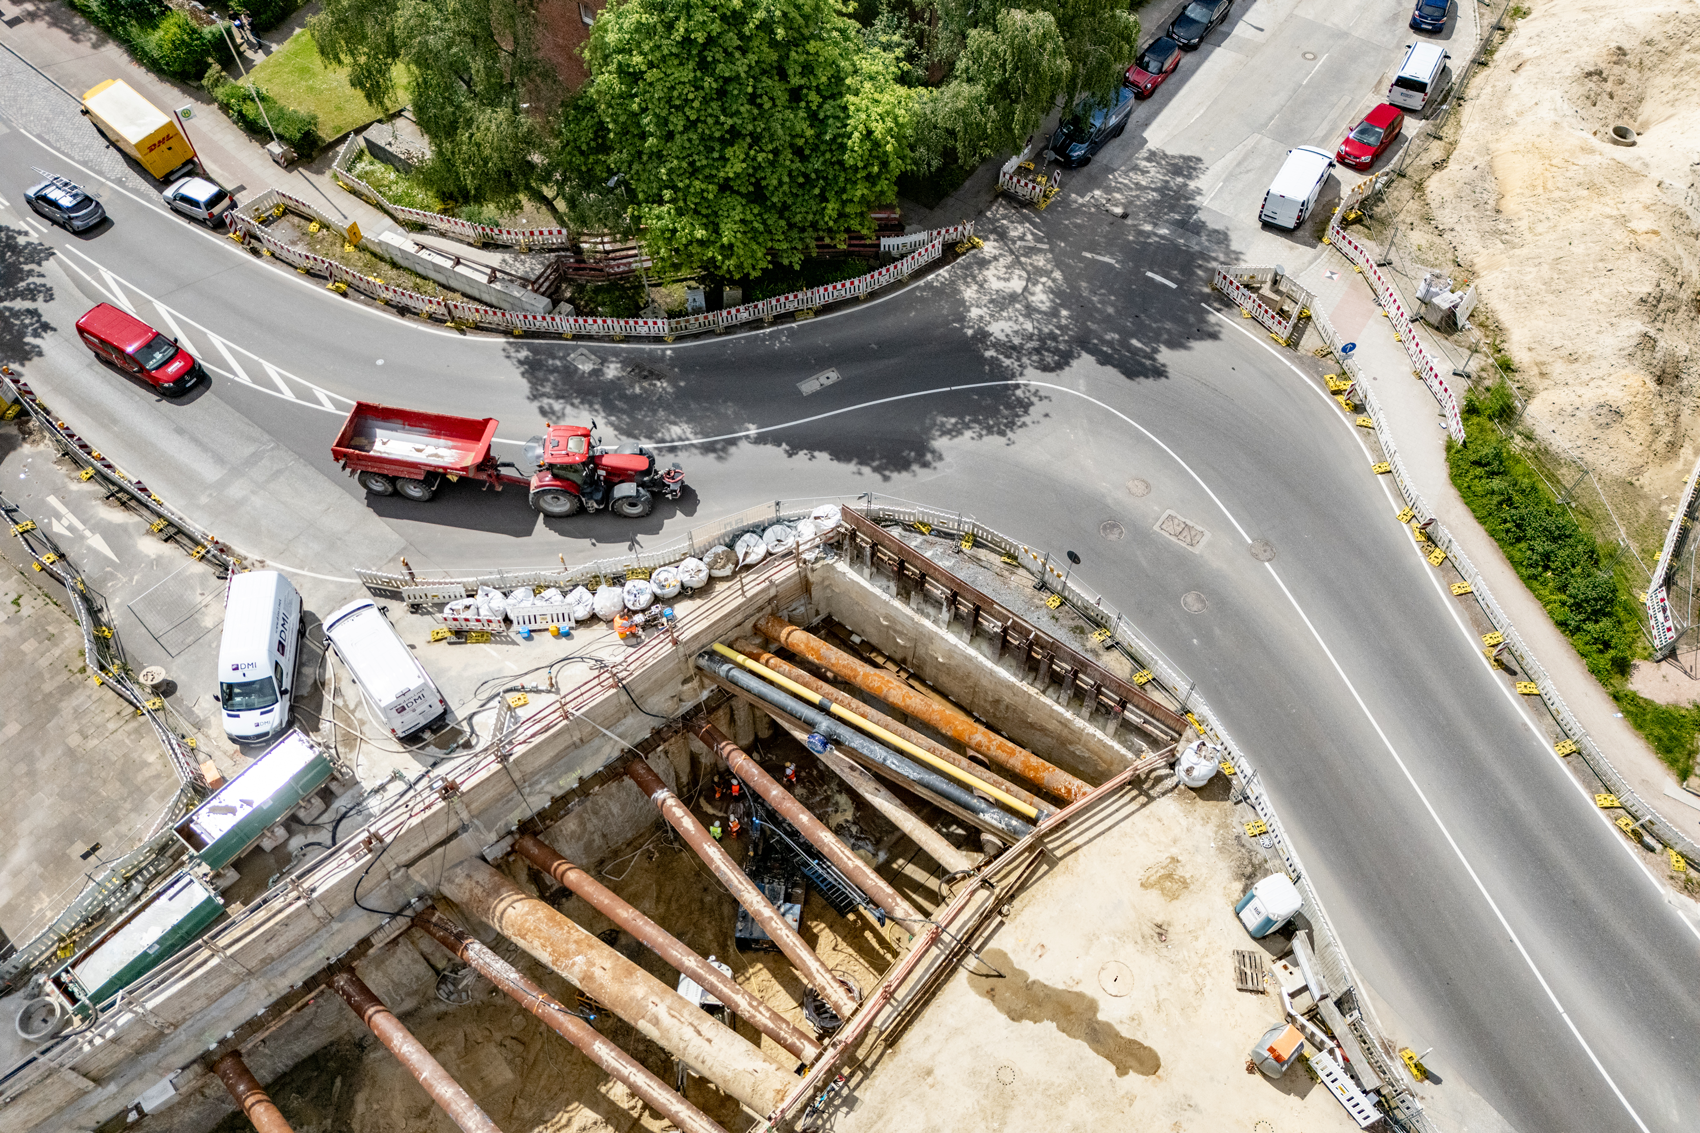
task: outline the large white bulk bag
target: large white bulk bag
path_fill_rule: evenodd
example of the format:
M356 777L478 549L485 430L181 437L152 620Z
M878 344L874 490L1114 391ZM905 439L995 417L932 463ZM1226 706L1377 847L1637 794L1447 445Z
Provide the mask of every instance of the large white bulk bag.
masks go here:
M830 531L837 527L841 520L842 507L837 504L823 504L815 508L811 514L811 518L820 532Z
M576 587L566 595L566 601L571 615L575 622L583 621L592 616L594 607L594 598L590 591L583 585Z
M649 581L641 579L631 579L626 582L623 589L623 604L628 610L640 611L649 607L654 602L654 592Z
M693 591L707 585L710 577L710 569L703 560L693 557L688 557L679 563L677 569L679 580L684 588Z
M755 565L766 557L767 549L762 538L753 533L746 533L737 540L734 547L737 563L741 566Z
M671 566L663 566L654 571L649 582L656 598L667 600L677 596L682 588L682 582L679 570Z
M536 601L534 593L529 587L517 588L507 595L506 600L507 607L510 611L518 607L532 605Z
M593 600L593 612L604 621L610 621L624 610L624 594L621 588L605 585L596 590Z
M722 545L717 545L709 550L704 557L704 561L711 578L726 578L732 575L739 564L738 556L729 548Z
M769 554L779 554L790 550L796 542L796 535L794 529L785 524L775 524L767 529L763 536L763 541Z

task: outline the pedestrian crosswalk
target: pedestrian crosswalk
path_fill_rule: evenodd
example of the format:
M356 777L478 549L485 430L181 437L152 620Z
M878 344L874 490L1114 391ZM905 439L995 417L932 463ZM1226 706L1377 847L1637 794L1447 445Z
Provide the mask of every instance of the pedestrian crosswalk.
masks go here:
M339 395L284 370L244 348L233 343L175 309L154 298L76 249L70 249L74 257L61 260L73 268L112 304L169 334L211 373L236 381L251 390L297 403L306 408L343 416L354 403L353 399ZM87 263L94 275L77 262L78 258ZM254 377L255 372L265 375L260 381Z

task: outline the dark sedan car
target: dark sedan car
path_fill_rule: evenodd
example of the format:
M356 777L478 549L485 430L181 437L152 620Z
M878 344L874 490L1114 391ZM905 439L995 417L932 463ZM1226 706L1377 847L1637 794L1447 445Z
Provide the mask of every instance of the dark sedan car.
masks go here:
M34 211L52 223L62 226L72 232L82 232L100 223L106 216L102 205L91 197L78 185L65 178L44 173L47 179L26 190L25 199Z
M1444 31L1451 0L1416 0L1409 25L1413 30L1432 32Z
M1199 47L1207 35L1218 27L1226 19L1231 7L1231 0L1193 0L1172 22L1166 35L1184 49L1191 50Z
M1136 99L1148 98L1164 80L1175 71L1182 56L1180 47L1175 41L1166 37L1161 37L1152 43L1126 73L1126 84L1134 90Z
M1101 105L1094 99L1083 99L1058 128L1049 144L1049 149L1063 166L1071 168L1085 164L1112 138L1120 135L1125 128L1133 107L1135 91L1125 85L1118 87L1109 105Z

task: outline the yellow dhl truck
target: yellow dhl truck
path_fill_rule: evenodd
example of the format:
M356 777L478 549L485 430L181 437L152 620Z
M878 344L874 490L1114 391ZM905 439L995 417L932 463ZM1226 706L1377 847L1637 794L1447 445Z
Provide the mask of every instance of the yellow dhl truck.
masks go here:
M174 174L194 172L195 150L175 117L160 110L122 80L107 80L89 90L82 99L82 110L106 139L140 164L153 177L163 182L171 180Z

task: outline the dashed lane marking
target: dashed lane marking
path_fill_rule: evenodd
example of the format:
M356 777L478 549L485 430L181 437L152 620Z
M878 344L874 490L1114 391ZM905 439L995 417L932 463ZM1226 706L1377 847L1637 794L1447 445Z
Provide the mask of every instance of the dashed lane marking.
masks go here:
M1178 288L1177 284L1162 276L1147 270L1144 274L1151 279L1159 283L1172 289Z

